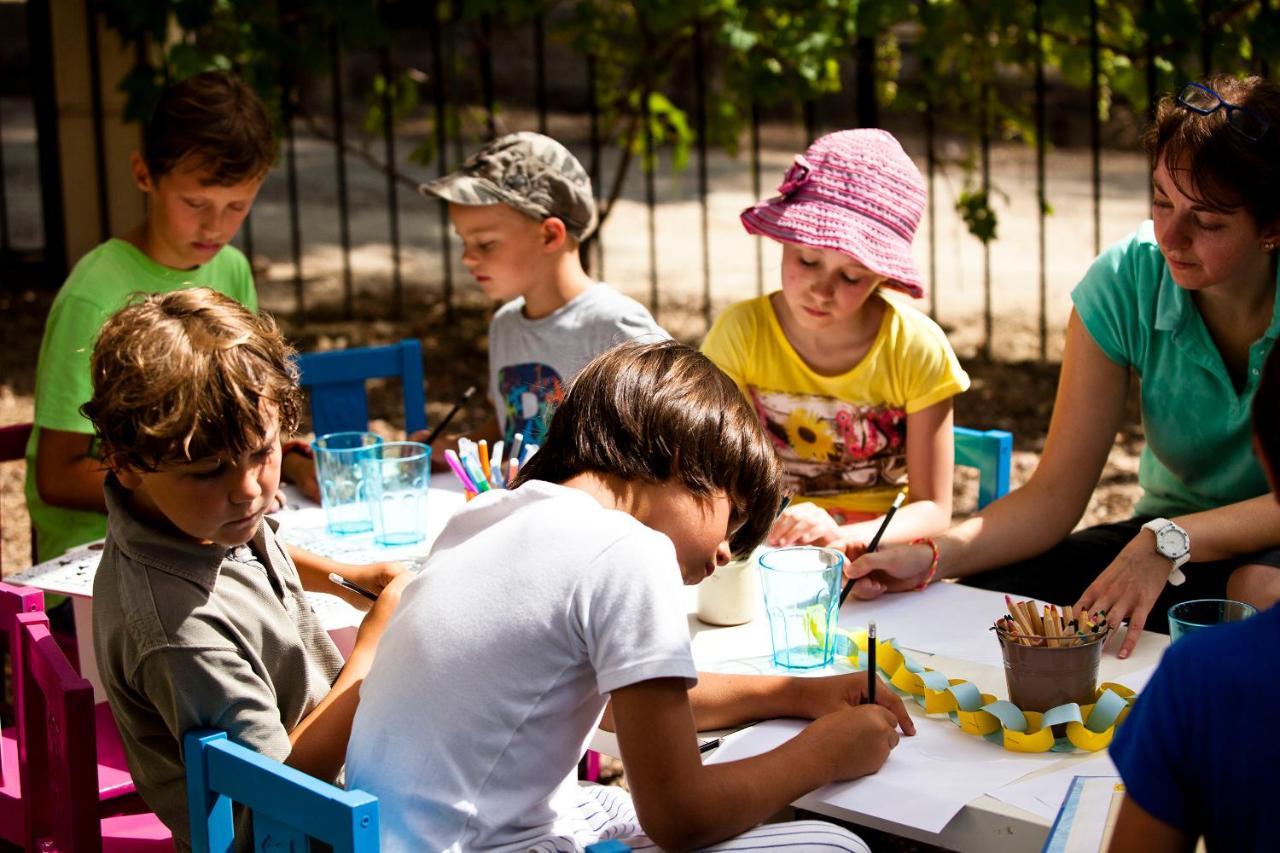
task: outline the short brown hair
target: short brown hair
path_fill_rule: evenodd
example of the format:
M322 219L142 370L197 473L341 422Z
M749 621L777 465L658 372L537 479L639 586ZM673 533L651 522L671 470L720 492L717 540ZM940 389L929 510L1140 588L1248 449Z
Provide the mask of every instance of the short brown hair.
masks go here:
M255 314L227 296L206 288L191 288L150 295L122 309L105 322L92 355L93 396L81 411L92 421L100 437L104 459L114 468L147 471L224 454L235 458L257 449L267 434L271 406L277 410L282 435L297 429L301 396L292 348L286 343L270 315Z
M1224 100L1257 114L1272 124L1258 140L1251 140L1228 124L1226 111L1221 108L1208 115L1200 115L1179 105L1173 93L1160 99L1155 119L1144 138L1153 169L1163 160L1178 190L1208 208L1224 212L1242 208L1249 212L1260 229L1280 219L1280 87L1258 76L1239 78L1228 75L1214 75L1203 82Z
M197 74L165 89L143 131L142 154L153 181L170 172L186 159L207 173L206 186L229 186L263 176L275 160L277 148L275 131L268 110L253 89L231 74L217 70Z
M729 544L736 555L748 552L763 540L777 513L782 497L782 467L753 410L733 381L701 353L685 345L668 341L648 344L625 343L598 356L581 371L552 418L545 440L517 477L515 486L532 479L561 483L584 471L616 475L627 481L676 484L703 498L723 491L731 500L737 525Z

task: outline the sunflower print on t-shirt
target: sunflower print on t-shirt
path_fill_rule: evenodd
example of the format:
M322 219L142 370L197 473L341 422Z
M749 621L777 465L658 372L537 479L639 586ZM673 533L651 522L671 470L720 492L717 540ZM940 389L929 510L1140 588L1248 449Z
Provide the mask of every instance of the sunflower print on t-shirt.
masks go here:
M898 487L906 483L906 411L899 407L860 405L829 397L763 390L751 387L751 401L785 468L786 485L794 494L813 497L877 488Z

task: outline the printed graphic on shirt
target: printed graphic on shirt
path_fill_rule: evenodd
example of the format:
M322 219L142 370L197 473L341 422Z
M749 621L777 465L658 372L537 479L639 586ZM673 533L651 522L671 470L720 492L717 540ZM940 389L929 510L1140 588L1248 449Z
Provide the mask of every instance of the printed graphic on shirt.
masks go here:
M859 405L829 397L763 390L752 386L750 390L753 404L784 465L787 487L797 495L822 496L880 487L899 487L906 483L906 409L883 406Z
M542 443L552 414L564 398L567 389L559 374L552 367L539 363L523 363L499 368L497 388L506 411L504 437L509 448L516 432L522 432L525 444Z

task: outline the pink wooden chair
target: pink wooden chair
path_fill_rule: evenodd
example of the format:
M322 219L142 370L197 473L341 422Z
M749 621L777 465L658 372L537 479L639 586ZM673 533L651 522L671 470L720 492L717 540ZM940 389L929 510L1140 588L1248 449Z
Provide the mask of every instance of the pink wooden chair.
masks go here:
M104 803L135 793L136 788L129 771L118 731L109 707L105 702L93 707L93 725L97 754L98 799ZM18 758L18 726L10 726L0 732L0 840L22 845L25 837L25 810L22 802ZM15 680L20 672L16 648L16 616L20 613L43 612L43 593L39 590L0 582L0 649L9 653ZM17 715L17 710L6 706L4 711L11 720Z
M174 850L170 833L150 812L101 815L95 767L97 754L93 686L74 671L49 630L46 616L41 612L25 612L15 616L16 701L19 717L19 763L25 813L25 849L45 853L98 853L144 853Z

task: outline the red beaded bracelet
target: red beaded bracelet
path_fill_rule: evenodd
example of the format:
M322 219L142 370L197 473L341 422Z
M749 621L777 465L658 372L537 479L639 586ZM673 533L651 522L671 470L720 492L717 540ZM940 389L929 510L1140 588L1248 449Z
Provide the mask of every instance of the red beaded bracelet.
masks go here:
M932 559L928 572L923 580L915 589L915 591L922 591L931 583L935 576L939 566L939 547L933 538L927 537L914 539L911 544L926 544L932 549Z

